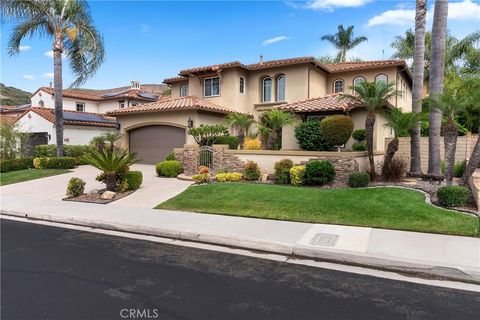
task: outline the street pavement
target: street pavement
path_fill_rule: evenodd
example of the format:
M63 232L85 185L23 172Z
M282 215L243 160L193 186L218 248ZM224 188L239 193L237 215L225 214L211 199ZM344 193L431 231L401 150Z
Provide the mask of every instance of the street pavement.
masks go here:
M125 238L3 219L1 223L1 316L2 320L43 319L275 319L453 319L477 319L480 312L480 293L423 285L251 257Z

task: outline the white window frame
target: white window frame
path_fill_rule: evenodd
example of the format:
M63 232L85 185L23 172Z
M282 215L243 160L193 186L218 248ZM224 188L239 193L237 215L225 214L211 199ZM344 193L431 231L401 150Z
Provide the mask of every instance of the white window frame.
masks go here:
M80 102L76 102L76 111L79 112L85 112L85 103ZM78 110L79 108L80 105L82 110Z
M40 107L44 108L44 101L43 100L39 100L38 104L39 106Z
M333 82L333 91L334 95L335 93L341 93L345 92L345 83L343 79L338 79ZM338 91L338 92L336 90L336 84L337 82L341 82L342 84L342 91Z
M240 94L245 94L246 84L245 78L242 76L240 76L239 83L239 90ZM243 80L243 84L242 82Z
M127 101L124 100L118 101L119 103L119 109L125 108L125 102Z
M267 76L262 79L262 102L267 103L272 102L272 98L273 84L273 80L272 78ZM269 100L266 100L265 93L266 93L265 88L265 83L268 79L270 82L270 95Z
M180 97L184 97L188 96L188 85L186 84L182 84L180 87ZM185 89L185 91L183 94L182 90Z
M380 77L380 76L384 76L386 80L387 85L388 83L388 76L385 74L379 74L375 76L375 82L379 80L376 79Z
M203 87L204 87L203 94L204 97L219 97L221 93L221 83L219 75L214 77L204 78ZM212 79L212 82L211 82L213 85L213 79L218 79L218 94L215 95L213 94L207 96L206 93L206 81ZM211 92L213 92L213 86L211 86Z
M366 81L365 77L361 76L358 76L354 78L353 81L353 86L354 86L358 85L356 83L357 80L362 79L363 81L361 82L365 82Z
M277 76L276 83L276 101L286 101L286 75L284 74L280 74L282 75ZM282 78L284 83L283 86L283 99L280 99L280 81Z

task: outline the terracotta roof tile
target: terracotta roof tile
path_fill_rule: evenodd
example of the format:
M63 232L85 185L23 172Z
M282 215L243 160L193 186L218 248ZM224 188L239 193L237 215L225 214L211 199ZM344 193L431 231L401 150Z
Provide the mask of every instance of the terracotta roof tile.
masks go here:
M179 75L184 76L190 74L199 72L212 71L217 71L221 69L227 68L238 67L244 67L244 65L238 61L232 61L234 62L230 62L213 65L200 67L196 67L188 69L182 70L179 73Z
M279 110L292 112L297 113L322 112L334 111L338 111L345 112L355 107L361 106L357 103L351 101L340 99L341 94L331 94L321 97L308 99L287 104L277 107Z
M68 110L64 110L63 113L66 114L86 114L95 115L99 117L108 122L85 121L81 120L64 120L64 125L94 126L101 127L107 127L114 128L117 126L115 117L109 117L102 114L97 113L81 112L72 111ZM32 107L26 111L22 116L16 119L19 119L25 115L30 111L34 112L42 117L48 121L54 123L55 119L54 109L37 107Z
M374 68L394 66L399 66L406 65L403 60L378 60L374 61L366 61L352 62L348 62L329 64L323 65L327 70L332 73L348 71Z
M69 89L65 89L62 93L63 97L74 98L85 100L96 101L104 101L106 100L128 98L149 102L157 100L158 96L155 95L155 98L150 98L140 95L144 92L140 89L127 89L119 92L115 96L114 92L110 92L106 94L96 93L89 91ZM46 87L42 87L36 91L38 92L40 90L52 95L54 94L54 88ZM150 95L149 93L146 94Z
M167 84L179 82L188 81L188 78L183 76L179 76L177 77L173 77L164 79L163 83Z
M246 69L252 70L256 70L275 67L281 66L298 64L303 63L313 63L318 64L320 65L318 61L312 56L308 56L304 57L300 57L284 59L266 61L259 63L245 65Z
M196 96L188 96L179 98L171 99L144 104L140 106L130 107L118 110L110 111L106 114L113 115L117 115L133 113L165 112L171 111L186 110L202 110L227 114L234 111L229 108L221 106L206 100L207 99L201 99Z

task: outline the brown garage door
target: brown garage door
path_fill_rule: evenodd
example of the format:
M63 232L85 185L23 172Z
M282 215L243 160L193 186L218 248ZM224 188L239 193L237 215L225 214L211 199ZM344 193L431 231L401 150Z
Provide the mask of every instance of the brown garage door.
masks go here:
M155 125L151 126L147 126L132 130L129 133L129 144L130 152L137 154L137 159L140 159L140 163L149 164L155 164L164 160L167 155L175 148L183 147L185 143L185 130L177 127L162 125Z

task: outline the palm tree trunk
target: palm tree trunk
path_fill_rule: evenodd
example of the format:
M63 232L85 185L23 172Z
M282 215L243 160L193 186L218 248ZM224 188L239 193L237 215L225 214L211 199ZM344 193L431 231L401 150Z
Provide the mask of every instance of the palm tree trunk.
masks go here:
M385 172L383 172L383 168L390 168L390 164L392 161L394 157L396 152L398 151L399 145L399 140L398 138L394 138L388 145L387 150L384 157L384 164L382 170L382 176L386 175L385 174Z
M422 104L421 100L423 96L424 72L425 58L424 60L425 50L425 28L426 22L427 0L416 0L415 33L415 44L413 62L413 74L412 97L412 112L419 113L422 111ZM411 139L410 170L409 175L418 177L422 175L420 141L420 122L410 131Z
M244 139L245 141L245 135L243 130L240 130L238 133L237 138L238 136L239 141L240 149L243 149Z
M106 176L106 182L105 180L107 190L115 192L116 188L116 173L107 173Z
M55 124L56 136L57 156L60 157L64 155L63 136L64 127L63 126L63 100L62 94L63 90L62 67L62 61L63 41L62 37L61 32L55 36L55 40L53 45L54 61L54 89L55 111Z
M458 134L458 130L454 122L451 119L447 124L444 129L445 158L445 176L447 185L452 185L454 169L455 161L455 156Z
M373 179L376 175L375 164L374 160L373 147L374 126L375 126L376 117L374 112L368 112L367 115L365 124L366 134L366 139L368 156L370 168L370 175Z
M473 150L468 161L468 163L464 172L462 176L461 183L463 186L467 185L469 180L471 176L480 165L480 136L477 140Z
M272 130L269 135L266 145L266 149L269 150L273 150L276 142L277 140L277 132L276 130Z
M430 66L430 94L433 95L443 92L443 86L445 62L445 42L447 25L448 7L448 0L436 0L435 5L432 32ZM431 178L439 179L442 177L440 161L440 146L441 112L436 108L431 108L429 118L430 127L429 128L429 151L428 174Z

